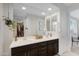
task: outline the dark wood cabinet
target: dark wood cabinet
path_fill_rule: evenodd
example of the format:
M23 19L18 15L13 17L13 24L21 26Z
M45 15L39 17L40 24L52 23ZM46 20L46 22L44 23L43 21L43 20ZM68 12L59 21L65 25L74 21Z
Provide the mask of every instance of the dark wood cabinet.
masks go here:
M13 56L24 56L25 54L26 49L23 45L22 47L12 48L11 52Z
M57 52L58 54L58 40L53 40L55 41L49 41L48 43L48 47L47 45L48 49L47 52L48 50L48 56L51 56L56 54Z
M47 56L47 42L41 42L43 43L39 44L39 56Z
M29 47L28 52L30 56L38 56L38 48L39 48L38 44L32 44L34 45L29 45Z
M11 52L12 56L52 56L58 53L58 39L54 39L56 40L52 40L38 43L28 45L17 47L11 49Z

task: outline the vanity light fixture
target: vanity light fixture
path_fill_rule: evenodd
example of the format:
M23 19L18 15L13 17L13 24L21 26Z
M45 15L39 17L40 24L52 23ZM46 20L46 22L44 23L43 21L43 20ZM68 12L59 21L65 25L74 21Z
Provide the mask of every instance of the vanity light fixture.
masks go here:
M26 10L26 7L22 7L22 10Z
M51 11L52 9L53 8L48 8L48 11Z
M43 15L45 15L45 12L40 13Z

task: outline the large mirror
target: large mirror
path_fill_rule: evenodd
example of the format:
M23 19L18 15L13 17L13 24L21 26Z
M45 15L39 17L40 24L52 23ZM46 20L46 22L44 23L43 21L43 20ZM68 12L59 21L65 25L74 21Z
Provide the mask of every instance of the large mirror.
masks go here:
M49 4L39 4L41 3L37 4L27 4L25 3L21 4L23 3L17 4L18 3L14 4L16 3L12 4L11 4L13 8L12 7L13 11L12 9L13 13L12 17L13 15L13 21L14 19L17 23L16 30L17 33L16 34L17 37L23 37L28 38L26 37L37 35L35 36L39 35L43 36L47 34L45 33L48 32L56 31L56 25L55 25L57 21L56 15L54 18L53 14L56 14L54 13L59 12L59 9L55 6L51 4L47 3ZM48 10L50 6L51 7L50 10L51 8L50 12L49 9L47 12L47 8Z

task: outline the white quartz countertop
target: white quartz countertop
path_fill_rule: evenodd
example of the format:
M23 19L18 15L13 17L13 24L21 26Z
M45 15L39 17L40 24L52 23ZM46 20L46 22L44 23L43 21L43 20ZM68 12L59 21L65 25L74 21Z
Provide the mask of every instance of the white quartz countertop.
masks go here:
M42 39L35 39L34 37L30 37L30 36L26 38L22 37L18 38L18 40L17 41L13 41L10 46L10 48L13 48L21 46L26 45L37 43L46 41L53 40L57 39L59 37L57 36L51 37L49 38L44 36Z

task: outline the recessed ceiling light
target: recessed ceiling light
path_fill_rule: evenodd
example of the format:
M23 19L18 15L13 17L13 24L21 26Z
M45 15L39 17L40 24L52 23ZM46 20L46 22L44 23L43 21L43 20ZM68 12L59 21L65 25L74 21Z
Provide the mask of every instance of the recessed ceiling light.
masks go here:
M45 12L40 13L43 15L45 15Z
M48 11L51 11L52 9L53 8L48 8Z
M22 7L22 10L26 10L26 7Z

